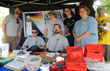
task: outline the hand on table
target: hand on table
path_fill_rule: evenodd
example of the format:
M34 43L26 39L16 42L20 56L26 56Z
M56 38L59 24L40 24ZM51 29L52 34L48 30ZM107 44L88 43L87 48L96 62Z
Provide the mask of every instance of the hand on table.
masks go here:
M22 47L23 49L28 50L29 48Z

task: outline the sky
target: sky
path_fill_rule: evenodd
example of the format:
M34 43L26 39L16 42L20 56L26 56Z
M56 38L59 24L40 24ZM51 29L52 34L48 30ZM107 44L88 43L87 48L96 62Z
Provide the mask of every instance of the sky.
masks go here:
M96 10L99 5L100 5L100 1L95 1L93 6L95 10Z
M4 7L0 7L0 16L4 16L9 14L9 9ZM2 12L2 13L1 14L1 12ZM2 14L3 13L5 14Z

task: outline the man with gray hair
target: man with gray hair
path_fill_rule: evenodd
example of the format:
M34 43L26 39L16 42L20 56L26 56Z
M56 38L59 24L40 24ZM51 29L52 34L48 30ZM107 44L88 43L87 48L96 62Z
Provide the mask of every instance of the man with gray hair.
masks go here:
M98 6L97 11L99 16L96 18L96 20L98 23L98 44L102 44L105 51L104 54L105 61L108 62L110 61L110 17L109 16L105 16L104 14L105 10L103 6Z
M15 9L15 13L11 15L7 15L3 21L2 25L3 39L2 38L3 43L9 43L9 49L10 51L15 50L18 46L18 45L20 42L22 30L22 21L19 17L19 16L22 12L21 11L17 6Z

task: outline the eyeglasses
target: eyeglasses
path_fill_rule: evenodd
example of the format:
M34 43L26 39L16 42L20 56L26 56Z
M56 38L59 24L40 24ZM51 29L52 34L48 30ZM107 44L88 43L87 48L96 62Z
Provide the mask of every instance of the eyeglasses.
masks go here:
M61 29L57 27L58 28L53 28L56 29Z
M34 33L38 33L36 32L31 32Z
M65 12L69 12L71 10L66 10L68 11L63 11Z
M102 10L100 11L104 10L104 8L100 8L98 9L97 10L97 11Z
M16 23L19 24L19 20L17 19L16 18Z

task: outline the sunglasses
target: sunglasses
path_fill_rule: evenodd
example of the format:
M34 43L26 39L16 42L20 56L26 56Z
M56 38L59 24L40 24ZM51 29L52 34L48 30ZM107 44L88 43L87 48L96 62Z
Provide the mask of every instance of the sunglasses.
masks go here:
M19 24L18 18L17 20L16 18L16 23Z
M97 11L102 10L100 11L104 10L104 8L100 8L98 9L97 10Z
M38 33L36 32L31 32L34 33Z

